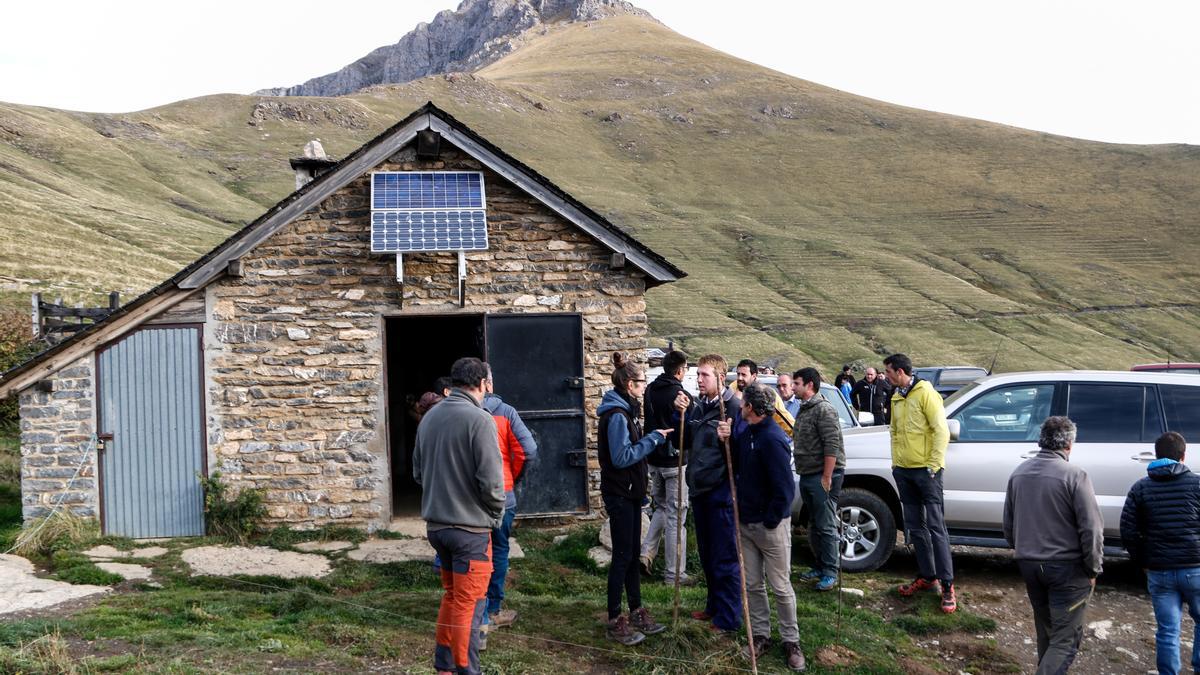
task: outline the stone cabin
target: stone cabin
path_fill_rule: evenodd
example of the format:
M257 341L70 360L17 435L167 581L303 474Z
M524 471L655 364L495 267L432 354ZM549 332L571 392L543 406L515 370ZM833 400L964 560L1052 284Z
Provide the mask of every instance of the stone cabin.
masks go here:
M538 441L541 458L517 488L522 515L581 515L600 508L595 416L614 349L641 356L648 332L644 291L685 276L681 270L430 102L337 163L316 156L293 161L301 187L208 254L106 318L0 377L0 397L20 395L23 516L43 517L57 505L99 519L104 533L135 537L185 536L203 534L203 496L198 477L217 471L233 485L262 488L271 523L309 529L332 523L375 529L419 509L419 487L411 480L411 447L416 429L410 405L460 356L475 355L492 363L497 393L518 409ZM464 238L449 243L467 249L397 253L395 238L414 228L414 240L433 231L446 207L482 211L487 223L463 211L449 214ZM382 209L396 205L431 209L426 214Z

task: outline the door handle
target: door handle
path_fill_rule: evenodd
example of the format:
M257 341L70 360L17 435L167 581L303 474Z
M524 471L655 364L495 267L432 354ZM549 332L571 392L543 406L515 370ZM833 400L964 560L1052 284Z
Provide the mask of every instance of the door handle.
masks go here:
M1147 451L1145 452L1139 453L1131 456L1131 459L1138 461L1150 462L1155 460L1156 456L1154 452Z

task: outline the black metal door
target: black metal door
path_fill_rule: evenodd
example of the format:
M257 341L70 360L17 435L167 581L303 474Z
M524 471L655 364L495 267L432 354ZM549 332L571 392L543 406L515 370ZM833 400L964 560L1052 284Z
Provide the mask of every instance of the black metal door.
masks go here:
M587 510L586 418L584 410L582 318L578 315L541 315L487 315L485 323L487 359L492 368L496 393L517 410L537 442L539 461L527 470L517 487L518 515L581 513Z

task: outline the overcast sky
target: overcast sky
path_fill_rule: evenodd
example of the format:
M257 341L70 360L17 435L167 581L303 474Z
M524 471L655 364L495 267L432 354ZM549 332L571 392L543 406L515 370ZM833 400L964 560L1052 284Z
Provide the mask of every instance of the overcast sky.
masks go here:
M677 31L733 55L824 85L891 102L1082 138L1124 143L1200 143L1200 4L1191 0L1090 0L1004 0L809 2L805 0L636 0L637 4ZM213 93L247 93L264 87L292 85L338 69L379 46L392 43L440 10L457 7L456 0L397 0L348 3L210 0L200 3L59 0L6 2L0 52L0 101L100 112L126 112Z

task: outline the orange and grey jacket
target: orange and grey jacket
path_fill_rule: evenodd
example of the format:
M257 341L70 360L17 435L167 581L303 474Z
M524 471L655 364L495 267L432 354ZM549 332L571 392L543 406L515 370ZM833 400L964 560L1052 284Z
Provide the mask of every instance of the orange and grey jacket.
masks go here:
M515 409L495 394L486 394L482 404L483 409L492 415L497 427L499 449L503 462L504 488L508 496L506 506L515 506L515 499L512 495L516 483L522 475L526 466L535 461L537 457L537 445L528 429Z

